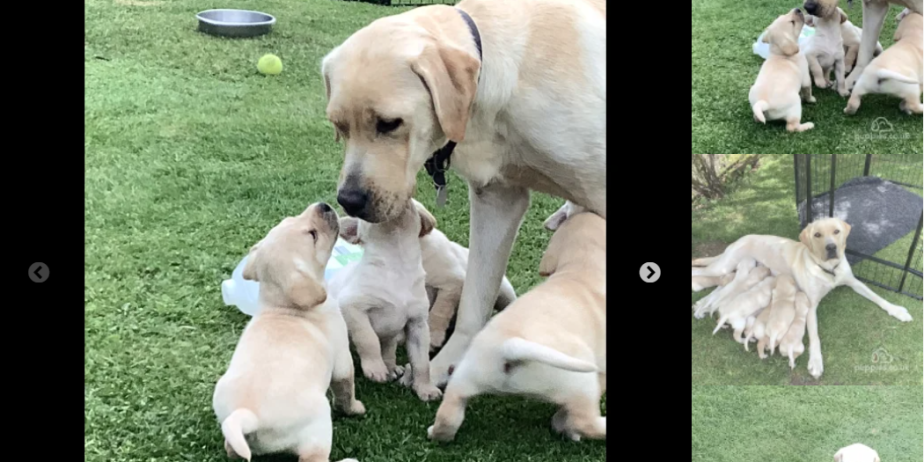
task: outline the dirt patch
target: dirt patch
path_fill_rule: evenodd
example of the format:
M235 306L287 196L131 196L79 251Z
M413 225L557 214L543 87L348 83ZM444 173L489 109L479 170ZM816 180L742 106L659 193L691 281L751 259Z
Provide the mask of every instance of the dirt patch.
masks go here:
M724 251L728 244L721 241L707 241L697 244L693 249L692 258L697 258L712 257L720 255Z
M147 1L143 0L114 0L115 4L126 6L134 6L147 7L160 6L165 2L161 1L151 0Z

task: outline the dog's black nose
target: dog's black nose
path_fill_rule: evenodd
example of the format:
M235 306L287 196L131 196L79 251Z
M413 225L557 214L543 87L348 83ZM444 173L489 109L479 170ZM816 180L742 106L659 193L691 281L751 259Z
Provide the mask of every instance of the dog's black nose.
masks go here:
M815 15L817 11L818 5L816 2L810 1L806 1L808 2L805 2L803 6L804 6L805 10L808 14Z
M802 12L799 8L795 8L794 11L796 13L801 15L802 13Z
M366 207L368 200L368 195L365 191L358 189L343 189L338 194L337 200L347 214L351 216L357 216Z
M827 244L825 248L829 253L835 253L837 248L835 244Z
M326 213L331 211L332 210L330 206L326 203L325 202L321 202L319 205L319 208L322 213Z

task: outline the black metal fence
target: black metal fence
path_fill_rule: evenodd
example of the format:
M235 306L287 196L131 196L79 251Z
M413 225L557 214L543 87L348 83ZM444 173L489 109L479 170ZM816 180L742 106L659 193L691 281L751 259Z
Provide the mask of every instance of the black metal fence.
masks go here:
M342 0L345 1L349 1L369 3L387 6L419 6L443 4L448 5L453 5L459 0Z
M835 214L836 191L847 182L862 177L877 177L903 187L920 195L922 190L922 155L844 155L794 154L795 194L801 229L814 219ZM863 260L853 268L854 275L861 281L921 300L924 281L922 274L922 225L924 221L924 213L922 213L907 250L902 249L901 261L891 261L847 248L847 255ZM898 254L894 250L888 253L894 257Z

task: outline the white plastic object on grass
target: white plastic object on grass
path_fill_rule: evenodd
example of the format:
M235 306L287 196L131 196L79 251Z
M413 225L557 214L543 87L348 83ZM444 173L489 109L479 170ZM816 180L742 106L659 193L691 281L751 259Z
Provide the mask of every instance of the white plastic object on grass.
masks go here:
M752 44L753 53L759 55L765 60L769 57L770 51L770 45L761 41L766 33L766 30L761 33L756 42ZM815 28L804 25L798 40L800 50L804 50L805 45L808 38L815 34Z
M244 280L242 276L243 269L247 261L246 255L233 271L231 278L223 281L221 285L222 298L225 305L234 306L247 315L253 316L259 312L258 296L259 292L259 282ZM362 254L362 248L338 238L326 267L324 277L327 282L333 274L351 262L359 259Z

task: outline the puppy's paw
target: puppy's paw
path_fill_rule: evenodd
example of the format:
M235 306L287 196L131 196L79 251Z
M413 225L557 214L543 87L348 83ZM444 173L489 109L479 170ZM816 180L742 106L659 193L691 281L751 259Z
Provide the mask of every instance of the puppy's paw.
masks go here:
M813 96L811 96L805 100L805 102L813 104L817 102L817 99Z
M392 372L393 372L395 378L402 377L404 376L407 369L403 366L396 366Z
M840 96L845 98L850 96L850 92L845 89L847 88L844 88L837 91Z
M912 321L912 317L906 308L897 305L893 305L889 312L889 314L901 321L906 322Z
M425 402L435 400L441 397L442 393L439 388L430 384L424 385L416 385L413 387L419 399Z
M389 373L383 361L372 365L368 362L362 362L361 366L364 376L368 379L374 382L381 383L387 382L389 379Z
M439 432L435 431L435 426L430 426L427 430L427 435L428 439L432 441L443 442L451 442L454 438L454 434L450 434L445 432Z
M808 366L808 370L811 376L817 379L822 375L823 371L823 360L821 355L813 355L809 357Z
M413 383L413 375L411 366L409 364L403 367L404 370L403 373L398 380L398 383L406 387L412 387Z
M357 400L355 400L349 405L348 409L344 409L345 414L356 416L363 415L366 413L366 409L363 403Z
M828 87L828 83L825 80L821 79L814 79L814 83L816 87L821 88L823 89Z

